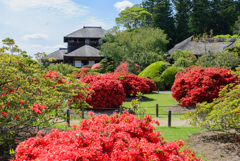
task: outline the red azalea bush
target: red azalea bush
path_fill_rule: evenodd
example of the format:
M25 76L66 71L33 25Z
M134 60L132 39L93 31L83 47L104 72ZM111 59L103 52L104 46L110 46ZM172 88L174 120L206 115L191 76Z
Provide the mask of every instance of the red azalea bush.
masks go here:
M129 113L125 113L119 116L115 113L111 116L103 115L93 117L89 120L82 120L77 129L73 131L61 132L57 129L43 137L39 134L34 138L31 138L19 144L16 150L15 156L16 158L11 161L30 160L48 161L75 160L92 160L109 161L120 160L124 161L151 160L160 161L181 160L202 161L202 159L198 159L193 151L184 147L184 142L180 140L176 140L173 142L165 142L159 131L153 132L154 128L151 123L155 123L160 124L156 121L152 120L151 116L147 116L143 119L139 119ZM184 150L180 150L181 146L185 148Z
M137 75L132 74L130 75L126 75L121 78L120 79L125 91L126 95L131 95L135 96L137 93L138 92L144 93L145 94L150 93L150 87L142 78L137 76Z
M218 97L219 91L222 88L227 84L236 82L239 79L237 75L232 74L230 69L224 68L225 69L217 68L205 68L207 69L200 67L190 67L185 70L186 71L181 71L180 74L177 74L175 80L174 84L171 89L173 98L180 102L181 106L190 106L196 104L196 102L205 102L203 101L211 102L214 100L213 99Z
M87 102L92 106L95 108L119 108L119 107L125 100L126 94L124 93L124 89L120 81L116 80L106 79L102 79L104 80L99 80L91 83L89 90L90 92L88 97L87 98ZM93 93L90 91L94 91Z
M122 63L121 61L121 64L115 69L114 73L119 73L117 74L126 75L130 73L128 73L128 69L127 66L128 68L128 63L126 62Z
M76 78L79 78L84 76L88 73L89 69L90 68L80 68L78 73L77 71L76 73L76 71L72 73L72 74L76 76Z
M150 88L150 92L158 90L157 89L156 84L154 83L152 79L147 78L143 77L138 77L141 79L148 85L149 85Z

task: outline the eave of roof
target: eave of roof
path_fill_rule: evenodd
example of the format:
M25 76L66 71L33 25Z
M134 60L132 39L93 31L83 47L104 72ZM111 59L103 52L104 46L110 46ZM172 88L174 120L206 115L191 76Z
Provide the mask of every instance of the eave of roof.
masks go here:
M67 54L64 54L65 57L103 57L105 56L99 55L99 50L93 47L88 45L85 45Z
M84 26L83 28L76 31L64 37L64 43L66 39L71 38L100 38L104 37L107 32L107 31L103 29L100 27L86 27Z

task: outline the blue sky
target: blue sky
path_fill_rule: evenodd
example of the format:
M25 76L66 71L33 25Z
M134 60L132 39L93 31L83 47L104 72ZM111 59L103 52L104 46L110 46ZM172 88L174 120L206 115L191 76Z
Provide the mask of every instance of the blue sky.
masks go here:
M0 0L0 9L1 13L0 18L0 41L8 37L14 39L19 48L26 51L29 55L34 56L35 53L40 52L45 52L48 54L55 51L61 47L66 47L66 43L63 43L63 37L70 33L75 31L85 26L101 26L105 29L111 29L115 24L115 19L121 11L126 7L131 6L134 4L140 4L143 0ZM2 45L0 42L0 48Z

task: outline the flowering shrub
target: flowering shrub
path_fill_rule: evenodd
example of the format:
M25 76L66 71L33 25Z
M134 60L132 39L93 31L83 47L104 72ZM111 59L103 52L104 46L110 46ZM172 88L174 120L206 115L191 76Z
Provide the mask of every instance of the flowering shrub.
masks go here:
M114 72L122 75L127 75L128 74L128 70L127 66L128 68L128 63L126 62L122 63L121 61L121 64L116 68Z
M80 68L78 73L77 71L76 73L76 71L72 73L72 74L76 76L76 78L79 78L84 76L87 75L87 74L89 70L89 68Z
M104 80L99 80L92 83L89 88L89 95L87 98L87 102L92 106L96 108L119 108L119 107L125 100L126 93L125 95L124 90L124 89L120 81L116 80L102 79ZM93 91L95 92L90 92Z
M150 92L157 90L155 83L153 82L154 81L148 78L143 77L139 77L139 79L142 79L150 88Z
M240 119L240 85L234 86L234 84L232 84L225 86L219 93L219 97L214 99L211 103L204 102L198 105L198 109L196 111L189 113L184 118L189 119L192 124L204 127L210 130L217 130L215 129L225 132L233 132L233 130L235 130L234 132L240 134L240 123L239 125ZM239 138L240 140L240 135Z
M232 74L230 70L226 68L225 69L217 68L205 68L207 69L200 67L190 67L183 71L182 70L181 74L177 74L176 77L174 84L171 89L173 98L180 102L181 106L190 106L194 104L196 104L196 102L212 102L214 98L218 97L219 90L228 84L236 82L239 79L237 75Z
M99 63L94 64L91 68L92 70L95 69L99 69L101 64Z
M64 119L62 108L67 107L67 103L72 106L82 107L82 104L86 103L83 99L79 99L74 102L68 102L62 101L72 98L77 94L80 93L84 96L86 92L82 89L86 87L76 82L75 77L61 77L57 72L41 70L40 66L36 64L30 66L22 61L24 59L19 56L11 55L0 53L0 129L0 157L4 153L8 153L10 148L15 148L15 143L20 140L25 139L35 133L34 128L40 128L51 126L56 117Z
M153 132L154 128L151 123L155 123L159 124L159 122L152 120L151 116L147 116L143 119L138 119L134 116L126 112L119 116L115 113L111 116L103 115L93 117L89 120L83 120L74 131L60 132L56 129L43 137L39 134L35 138L31 138L19 144L19 145L16 149L15 159L11 161L30 160L37 160L41 161L48 160L103 160L107 161L114 160L130 161L145 160L165 161L170 160L181 160L202 161L202 159L198 159L193 151L184 147L184 142L180 140L176 140L172 142L165 142L159 131ZM185 148L184 150L180 150L181 146Z
M198 108L198 109L193 112L188 113L185 117L185 118L190 120L190 123L204 127L210 130L219 130L225 132L234 133L232 132L238 133L240 140L240 123L239 125L240 119L240 80L239 78L238 82L232 83L227 85L219 91L219 97L214 99L212 103L204 102L200 104L197 104ZM240 66L237 70L236 74L240 77Z
M137 92L140 92L145 94L150 93L150 87L144 80L144 78L136 76L138 75L128 75L124 76L121 80L120 78L122 84L124 88L124 90L127 95L131 95L136 96ZM154 88L153 86L152 88Z

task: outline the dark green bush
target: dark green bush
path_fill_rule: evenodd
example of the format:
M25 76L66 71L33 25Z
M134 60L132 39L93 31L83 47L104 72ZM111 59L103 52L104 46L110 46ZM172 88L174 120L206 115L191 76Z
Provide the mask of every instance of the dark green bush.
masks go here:
M114 72L114 68L113 65L109 65L106 69L106 72Z
M161 77L164 83L165 87L165 88L170 89L171 89L172 86L174 82L175 78L175 76L177 73L178 72L185 69L181 68L173 67L171 67L167 69L162 73Z

